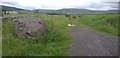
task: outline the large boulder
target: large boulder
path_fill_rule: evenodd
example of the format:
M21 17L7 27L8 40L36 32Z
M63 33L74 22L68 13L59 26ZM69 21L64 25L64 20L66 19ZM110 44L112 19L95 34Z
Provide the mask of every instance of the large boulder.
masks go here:
M33 37L39 35L40 35L46 30L46 26L44 22L42 20L38 19L36 19L24 17L25 18L20 18L12 20L14 21L14 31L17 36L24 37Z

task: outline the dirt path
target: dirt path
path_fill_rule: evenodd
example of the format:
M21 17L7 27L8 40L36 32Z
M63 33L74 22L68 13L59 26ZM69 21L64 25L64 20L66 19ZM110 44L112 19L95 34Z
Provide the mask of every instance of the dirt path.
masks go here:
M69 50L68 51L68 55L71 56L117 56L118 54L118 38L116 37L106 36L100 33L94 31L88 28L84 28L86 27L78 29L74 28L70 28L69 33L70 31L71 39L71 45Z

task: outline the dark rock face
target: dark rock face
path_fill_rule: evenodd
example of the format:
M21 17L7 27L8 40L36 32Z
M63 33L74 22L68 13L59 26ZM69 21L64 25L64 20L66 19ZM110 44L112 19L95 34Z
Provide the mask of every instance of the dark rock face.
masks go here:
M39 35L41 35L46 29L46 25L43 23L44 22L39 19L35 19L31 18L24 17L26 18L20 18L12 20L14 21L14 31L17 36L24 37L33 37Z

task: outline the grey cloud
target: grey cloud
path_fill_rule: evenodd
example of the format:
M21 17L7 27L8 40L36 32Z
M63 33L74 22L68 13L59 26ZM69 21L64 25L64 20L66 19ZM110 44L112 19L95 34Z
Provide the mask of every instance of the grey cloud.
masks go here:
M33 10L31 9L36 9L36 7L28 6L22 6L17 3L19 2L0 2L6 5L11 5L9 6L20 8L24 9L28 9Z
M90 8L93 9L91 8L98 10L96 9L101 10L103 10L101 9L106 10L117 10L118 8L118 3L116 2L103 2L101 3L91 3L90 7L88 8Z
M17 5L17 2L1 2L4 4L15 5Z
M104 2L100 3L91 3L84 5L80 6L82 5L78 5L70 6L74 8L85 9L91 9L98 10L96 9L101 10L104 9L102 10L108 9L106 10L110 9L108 10L118 9L118 2ZM32 9L30 10L35 9L39 9L40 7L44 9L47 8L45 9L53 8L57 8L57 6L53 7L46 4L47 5L40 5L39 7L37 6L23 6L19 4L17 3L19 2L3 2L1 3L5 4L17 7L27 9ZM64 8L68 8L70 7L66 7Z

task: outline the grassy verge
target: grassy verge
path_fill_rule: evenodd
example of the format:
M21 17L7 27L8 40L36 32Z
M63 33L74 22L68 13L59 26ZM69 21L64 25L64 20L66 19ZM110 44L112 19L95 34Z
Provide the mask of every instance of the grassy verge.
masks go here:
M2 55L2 21L0 19L0 58Z
M83 16L79 18L70 20L66 17L62 15L59 16L55 15L49 15L27 14L19 14L14 16L26 16L30 17L39 18L43 20L44 20L44 21L48 26L48 31L45 32L42 36L36 37L34 38L36 39L23 38L17 37L14 35L13 28L13 24L12 20L7 22L3 22L2 26L3 30L2 33L3 31L3 41L2 39L3 43L2 42L3 53L2 51L3 56L28 56L26 55L33 56L65 56L67 55L67 51L69 47L70 43L70 38L68 30L70 28L66 25L69 23L75 24L75 27L78 28L79 28L81 24L83 24L95 30L96 30L107 33L115 35L118 35L118 15L101 15L87 16Z
M118 15L95 15L93 16L83 16L79 18L79 22L93 29L103 32L105 32L105 33L117 36L118 34Z
M38 15L31 15L30 16L30 17L45 19L44 20L48 25L49 28L48 31L47 31L41 36L37 37L34 39L23 38L17 37L14 35L13 28L13 23L12 21L4 22L3 25L3 41L2 39L3 43L1 44L3 45L2 49L3 47L3 53L2 51L3 56L28 56L26 55L33 56L65 56L67 54L67 50L69 46L69 40L68 27L66 26L68 21L67 21L68 19L63 16L54 16ZM29 15L25 15L28 16Z

